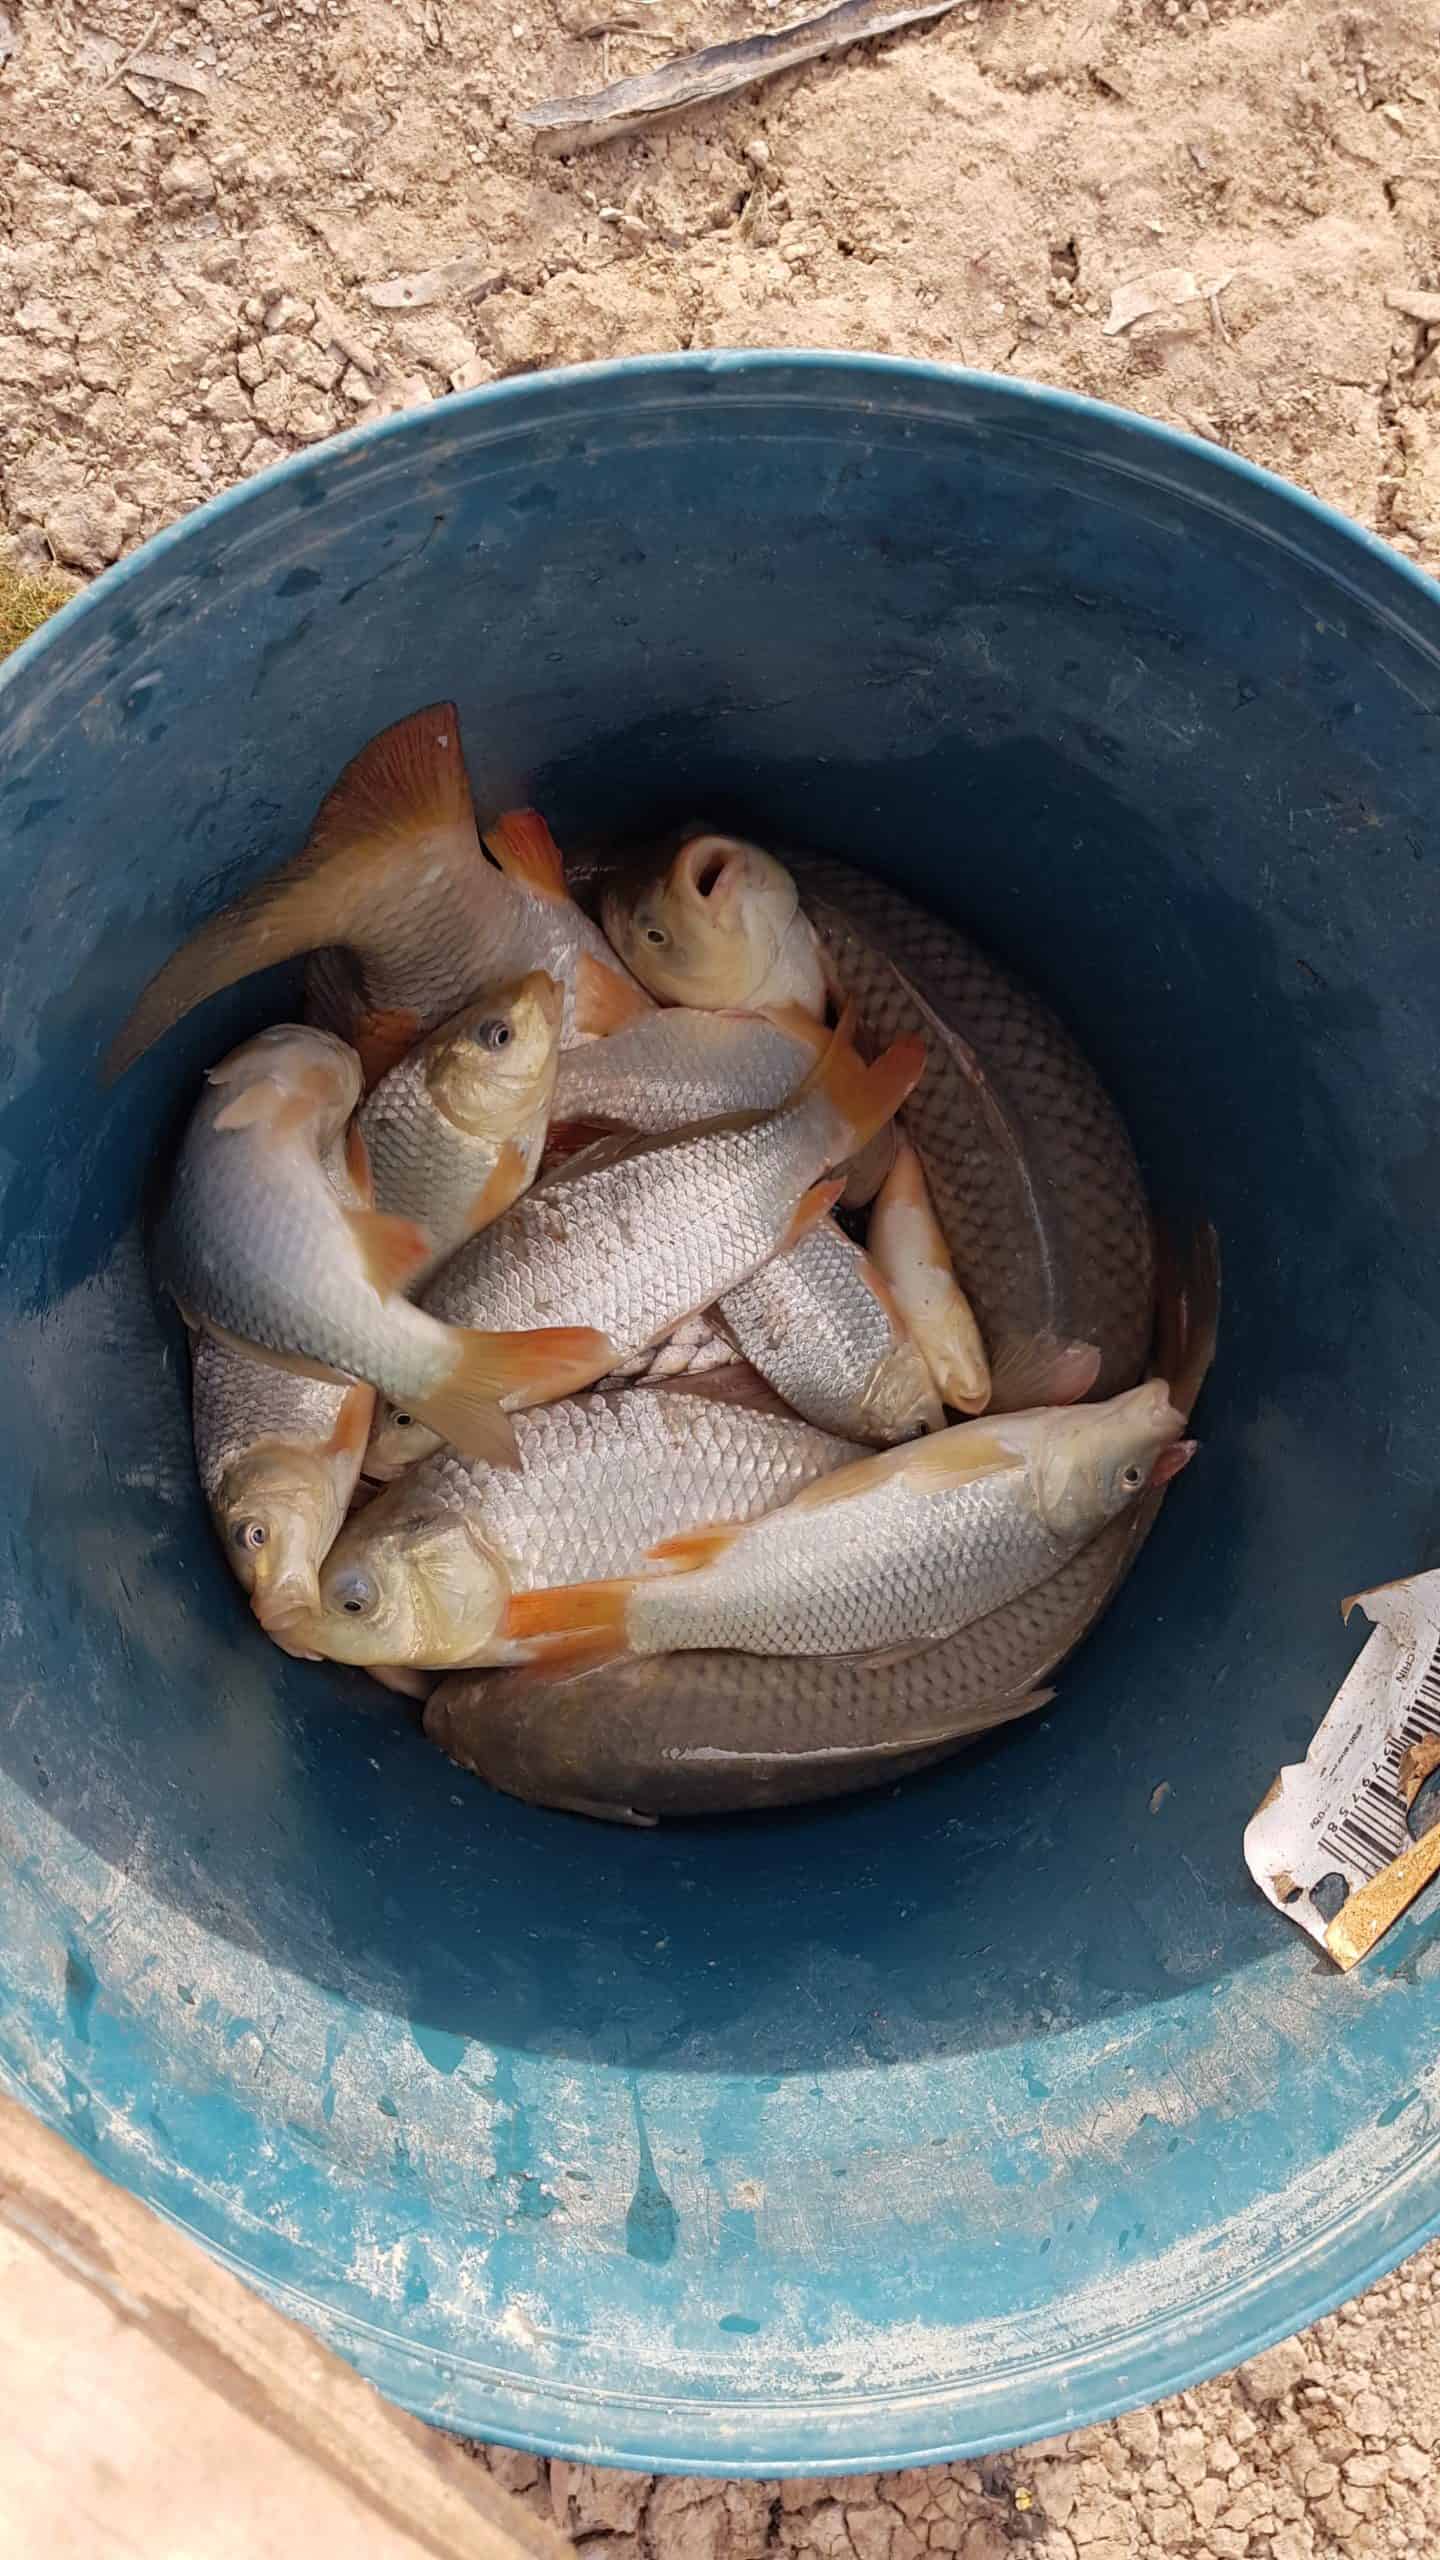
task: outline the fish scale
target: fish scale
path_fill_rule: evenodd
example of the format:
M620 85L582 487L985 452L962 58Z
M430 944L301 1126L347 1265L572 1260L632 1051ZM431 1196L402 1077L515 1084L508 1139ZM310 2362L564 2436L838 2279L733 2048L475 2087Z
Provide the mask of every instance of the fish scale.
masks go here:
M739 1111L775 1108L789 1097L814 1060L814 1045L758 1015L711 1013L678 1007L658 1011L602 1041L586 1043L568 1052L561 1062L554 1104L555 1120L596 1121L658 1134Z
M1010 1600L1057 1568L1069 1552L1026 1499L1023 1467L940 1491L916 1492L898 1475L847 1514L845 1504L823 1512L801 1505L767 1523L763 1536L739 1540L694 1576L658 1576L639 1585L631 1605L629 1630L637 1651L658 1652L688 1646L784 1654L875 1652L899 1644L935 1642Z
M1039 1336L1096 1345L1103 1359L1094 1394L1104 1397L1131 1385L1142 1372L1153 1320L1154 1249L1148 1204L1129 1136L1089 1064L1051 1012L951 925L938 922L886 884L842 863L805 857L795 864L802 894L836 972L873 1038L883 1043L905 1031L924 1029L931 1045L931 1069L907 1107L906 1124L924 1162L939 1220L997 1370L1007 1349ZM988 1090L976 1088L976 1061Z
M657 1541L689 1526L721 1519L752 1520L792 1499L810 1483L864 1453L857 1445L777 1412L751 1410L673 1389L589 1394L515 1418L523 1472L507 1474L442 1449L405 1477L406 1499L418 1504L429 1498L467 1514L508 1568L513 1589L524 1590L633 1570Z
M785 1255L775 1257L721 1301L718 1313L741 1352L795 1409L820 1426L880 1444L902 1440L927 1427L940 1428L943 1413L925 1362L896 1317L865 1252L827 1218Z
M751 1123L707 1129L661 1144L626 1150L609 1163L583 1158L521 1201L451 1259L423 1295L422 1305L441 1320L506 1329L562 1320L548 1311L565 1308L564 1322L592 1322L613 1341L619 1358L628 1358L693 1312L710 1305L767 1259L782 1239L797 1201L832 1161L824 1130L835 1114L816 1096Z
M193 1428L197 1468L207 1499L214 1500L228 1469L266 1439L319 1445L331 1439L350 1389L347 1385L303 1378L201 1333L191 1336Z

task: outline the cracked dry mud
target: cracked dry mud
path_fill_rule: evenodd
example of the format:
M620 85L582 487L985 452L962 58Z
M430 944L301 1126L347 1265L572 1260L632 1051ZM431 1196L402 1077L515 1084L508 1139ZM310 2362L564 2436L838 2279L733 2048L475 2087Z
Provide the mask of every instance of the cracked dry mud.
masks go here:
M1440 570L1440 25L1432 0L1342 8L1301 0L963 0L948 20L797 73L646 140L565 161L541 157L513 122L519 107L793 15L749 0L38 0L0 0L0 515L18 565L92 574L186 508L285 453L372 415L553 362L743 342L873 348L1025 373L1144 409L1283 471ZM1155 2411L978 2466L782 2486L642 2478L492 2453L491 2466L602 2560L984 2560L1026 2549L1038 2560L1327 2560L1344 2553L1440 2553L1440 2251L1431 2251L1303 2339Z

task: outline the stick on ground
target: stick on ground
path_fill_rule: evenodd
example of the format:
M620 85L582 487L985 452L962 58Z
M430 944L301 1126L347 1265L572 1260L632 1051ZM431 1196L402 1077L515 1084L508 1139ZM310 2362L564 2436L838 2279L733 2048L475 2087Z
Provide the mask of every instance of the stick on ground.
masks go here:
M555 99L525 111L518 120L554 151L572 152L630 136L688 108L721 99L828 52L950 13L957 0L918 0L918 5L896 5L896 0L841 0L841 4L775 33L707 48L675 59L650 72L622 80L587 97Z

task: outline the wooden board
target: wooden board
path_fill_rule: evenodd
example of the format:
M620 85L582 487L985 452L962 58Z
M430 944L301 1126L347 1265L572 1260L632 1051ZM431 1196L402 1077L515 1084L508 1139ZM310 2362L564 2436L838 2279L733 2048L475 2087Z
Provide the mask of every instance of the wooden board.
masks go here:
M456 2445L389 2406L358 2375L11 2101L0 2098L0 2552L70 2560L378 2560L570 2560L570 2544L512 2499Z

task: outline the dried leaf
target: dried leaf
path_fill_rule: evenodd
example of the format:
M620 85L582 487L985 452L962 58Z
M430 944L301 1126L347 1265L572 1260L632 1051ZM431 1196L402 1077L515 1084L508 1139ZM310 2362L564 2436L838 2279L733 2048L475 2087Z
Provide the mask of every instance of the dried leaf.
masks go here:
M1199 301L1202 289L1192 271L1172 268L1154 271L1151 275L1116 287L1112 292L1109 314L1104 325L1104 335L1122 334L1140 320Z
M366 285L362 289L367 300L381 310L414 310L448 297L464 300L479 299L502 288L506 281L504 273L496 271L490 258L481 252L465 252L429 269Z
M627 136L690 107L720 99L829 52L950 13L957 0L911 0L911 5L897 5L897 0L842 0L840 5L774 33L716 46L672 60L653 71L622 80L589 96L556 99L523 112L518 121L540 135L549 148L569 152Z

